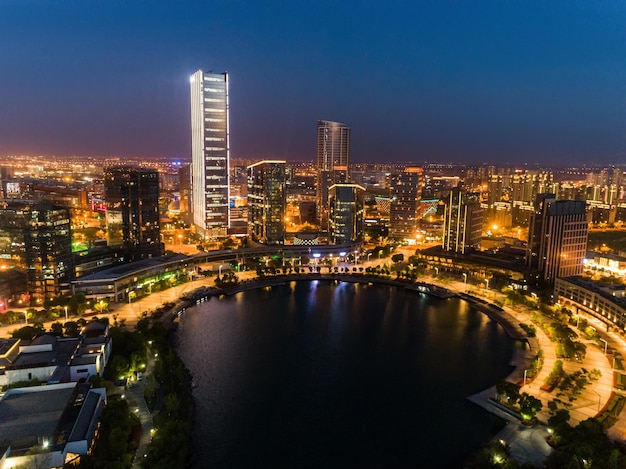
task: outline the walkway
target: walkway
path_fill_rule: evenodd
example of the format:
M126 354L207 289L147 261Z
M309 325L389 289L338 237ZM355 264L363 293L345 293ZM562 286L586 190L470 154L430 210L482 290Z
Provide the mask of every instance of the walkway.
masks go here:
M587 343L587 356L582 363L564 361L564 369L568 374L585 367L588 371L599 369L602 374L600 379L587 385L570 410L571 418L570 423L574 425L587 418L596 416L601 409L607 405L613 391L613 378L612 363L595 344ZM529 339L530 350L517 352L511 361L516 367L508 379L514 382L523 382L523 375L540 347L544 352L544 365L536 379L522 387L522 392L527 392L542 400L543 409L538 415L538 419L545 423L549 417L548 402L556 397L556 391L549 393L540 389L556 361L555 344L537 327L537 339ZM508 424L495 439L503 439L510 445L515 459L521 464L528 461L538 466L550 449L545 443L545 426L539 425L530 429L517 423L517 418ZM142 317L142 312L154 309L166 302L176 302L182 294L203 287L214 285L214 277L197 280L150 295L131 304L113 304L111 313L97 315L103 317L117 315L118 321L125 320L128 327L132 328ZM142 438L137 454L142 456L149 441L152 421L143 397L144 380L135 384L129 391L129 400L138 411L142 424ZM504 307L502 312L488 311L491 318L508 324L509 332L514 331L516 335L520 333L519 322L530 324L530 310L523 305L514 308ZM623 337L613 332L605 333L599 324L594 324L602 337L626 358L626 343ZM499 416L500 411L490 404L490 397L495 396L495 387L473 396L471 400ZM445 282L432 278L429 282L460 293L465 292L468 286L463 282L454 280ZM608 433L612 439L623 441L626 433L626 419L622 418ZM488 294L487 300L493 301L497 298L504 302L505 297L497 291L482 289L481 293ZM18 325L0 327L0 337L8 337L11 331L24 326ZM256 272L246 272L237 274L241 280L256 278ZM363 267L379 265L384 262L374 261L358 265ZM50 329L51 321L45 324L46 329ZM134 465L138 467L139 462L136 458ZM590 324L594 322L593 318L589 318Z
M133 463L133 468L140 468L143 458L147 451L147 447L152 440L153 424L152 415L150 412L144 397L144 392L146 380L153 372L155 364L155 359L150 348L148 348L149 359L141 381L134 381L125 392L125 397L128 402L130 409L139 417L141 424L142 432L139 445L136 451Z

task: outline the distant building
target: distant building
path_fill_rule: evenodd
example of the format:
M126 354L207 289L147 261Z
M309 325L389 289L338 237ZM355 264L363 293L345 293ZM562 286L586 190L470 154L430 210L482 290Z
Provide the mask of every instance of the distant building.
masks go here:
M285 174L286 161L275 161L265 160L247 167L248 205L248 235L254 240L266 244L284 244L286 227L285 225L286 203Z
M318 216L322 226L326 225L328 206L328 191L331 185L349 182L350 138L350 128L344 124L336 122L320 120L317 124L316 192Z
M482 238L483 210L480 203L480 194L472 192L466 192L458 188L454 188L450 193L445 205L443 233L443 250L464 254L471 249L480 249L480 243Z
M361 240L363 228L363 195L365 191L363 187L356 184L335 184L329 188L329 239L332 244L344 244Z
M160 239L159 198L159 178L157 170L128 166L118 166L105 170L105 196L107 207L106 219L109 245L122 248L129 260L134 260L163 255L164 247Z
M562 200L556 200L554 194L544 193L536 196L534 208L530 221L526 263L528 267L539 272L542 279L553 283L556 278L574 276L582 274L587 245L588 225L586 214L586 202L582 201Z
M391 198L389 226L389 237L398 240L415 239L417 229L420 216L420 207L421 194L424 183L423 171L422 168L410 167L392 177Z
M74 265L72 253L72 238L70 226L70 209L49 203L15 199L0 200L0 254L10 265L25 268L27 284L26 288L31 300L42 300L55 297L69 290L70 283L74 276Z
M191 164L186 163L180 166L178 174L179 181L180 201L180 216L184 223L191 225L193 222L193 218L191 200Z
M229 112L229 90L228 73L214 74L199 70L192 75L190 80L191 94L192 163L191 170L191 197L193 221L200 233L207 237L226 237L230 224L229 201L230 191Z

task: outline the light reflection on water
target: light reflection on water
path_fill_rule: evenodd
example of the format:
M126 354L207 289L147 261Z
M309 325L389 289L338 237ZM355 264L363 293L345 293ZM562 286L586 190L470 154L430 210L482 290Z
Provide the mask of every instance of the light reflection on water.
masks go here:
M508 373L513 346L500 327L459 299L440 300L390 287L314 281L292 282L288 285L240 293L232 297L214 298L186 311L177 336L181 356L194 375L197 409L195 467L310 467L329 466L360 467L385 466L458 467L469 451L486 440L494 430L495 419L466 401L465 397L494 384Z

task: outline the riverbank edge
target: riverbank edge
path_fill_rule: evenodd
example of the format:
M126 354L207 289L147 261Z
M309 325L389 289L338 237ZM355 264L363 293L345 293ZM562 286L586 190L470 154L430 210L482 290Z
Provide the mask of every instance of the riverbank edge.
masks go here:
M249 279L235 285L224 288L212 287L201 287L180 298L171 309L171 313L162 319L166 326L176 329L178 320L185 312L187 308L201 303L214 296L227 296L246 291L268 287L286 285L293 281L330 281L366 284L375 284L391 286L444 299L456 297L467 301L472 307L500 325L508 336L515 341L523 343L524 347L515 347L509 365L515 368L503 379L516 383L523 380L524 370L529 368L541 348L537 337L529 337L513 316L500 307L480 298L447 289L443 287L424 282L417 282L373 276L366 274L327 274L311 273L309 274L291 274ZM467 400L504 421L506 425L485 442L500 440L502 434L511 432L507 429L509 423L520 423L519 419L497 407L493 400L496 393L495 384L487 389L466 397Z

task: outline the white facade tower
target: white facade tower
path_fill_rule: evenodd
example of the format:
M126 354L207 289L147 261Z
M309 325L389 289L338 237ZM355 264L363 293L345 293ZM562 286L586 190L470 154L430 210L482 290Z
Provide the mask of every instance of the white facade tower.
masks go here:
M192 159L191 172L191 208L194 225L204 237L222 237L227 235L229 224L229 205L230 185L229 180L230 164L229 141L229 85L227 73L213 74L199 70L190 77L191 99Z

